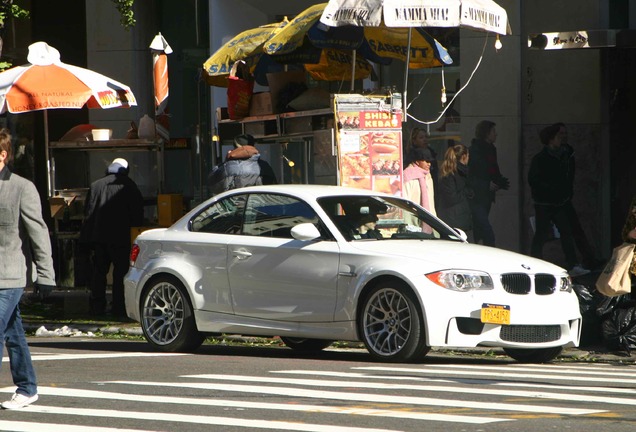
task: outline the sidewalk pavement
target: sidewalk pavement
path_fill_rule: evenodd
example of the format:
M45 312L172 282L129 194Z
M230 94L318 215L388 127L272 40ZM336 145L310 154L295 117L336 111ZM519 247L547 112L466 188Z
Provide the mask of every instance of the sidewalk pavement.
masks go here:
M38 337L90 337L97 334L112 335L116 334L134 336L144 336L139 323L129 320L107 315L96 317L90 315L88 305L88 292L82 289L70 289L68 290L56 290L46 299L41 301L28 299L32 294L26 291L21 306L25 331ZM566 348L558 358L562 361L599 362L617 364L627 364L636 365L636 353L614 352L597 343L592 346L583 346L575 348ZM434 348L431 352L456 357L461 355L506 356L501 348L476 347L474 348L442 349ZM236 336L228 336L228 338L249 343L253 343L260 338ZM37 309L42 306L48 306L48 310L36 317ZM362 348L361 343L351 343L350 348ZM52 316L47 319L47 314Z

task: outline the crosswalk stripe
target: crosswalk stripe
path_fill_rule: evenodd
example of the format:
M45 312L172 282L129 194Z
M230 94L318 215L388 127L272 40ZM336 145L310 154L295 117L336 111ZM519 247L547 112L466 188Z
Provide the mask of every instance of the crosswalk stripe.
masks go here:
M297 397L341 400L378 403L378 394L299 389L291 387L272 387L215 383L154 382L138 381L109 381L105 383L166 387L190 388L221 391L235 391L239 392L277 395L287 397ZM405 404L452 407L507 411L513 411L549 414L581 415L605 412L604 410L531 405L526 404L468 401L460 401L449 399L441 399L406 396L384 395L381 400L385 404Z
M632 396L636 396L636 389L632 388L620 388L589 386L569 386L550 384L539 384L523 383L519 382L515 383L509 382L499 382L491 384L495 386L512 387L510 386L525 388L557 389L582 391L594 393L603 393L626 394Z
M560 376L556 374L551 375L538 373L523 373L509 372L497 369L492 376L494 369L490 369L491 374L489 374L487 379L491 381L495 375L497 379L506 378L543 379L561 380L585 382L606 382L608 378L599 377L569 376ZM369 370L385 372L403 372L427 374L464 375L475 376L475 371L451 369L440 369L432 368L428 367L418 368L408 368L386 367L374 366L356 367L353 369L362 370ZM612 378L612 382L624 384L636 384L636 379L630 379Z
M331 382L323 380L311 380L277 379L258 377L250 377L244 380L242 376L220 375L185 375L189 378L199 378L224 379L257 382L255 381L305 385L326 386L392 389L401 389L470 394L523 397L572 401L595 402L611 404L636 406L636 399L619 398L569 393L555 393L546 391L545 386L538 392L507 390L501 390L486 388L441 386L425 385L382 384L353 381L343 381ZM290 371L273 371L277 373L281 373L315 375L345 378L358 378L369 379L373 376L361 374L350 374L334 372L294 370ZM387 375L380 377L385 380L391 380L395 377ZM564 387L571 390L580 390L575 387ZM409 377L413 381L418 381L418 377ZM636 397L636 392L631 389L631 395Z
M4 431L21 432L40 432L44 431L49 432L129 432L153 432L148 430L134 429L128 429L104 427L94 427L82 425L81 426L66 424L45 423L35 422L10 421L0 420L0 430Z
M621 376L632 377L636 374L636 368L633 368L629 371L621 370L623 371L606 370L600 371L587 368L574 368L562 366L550 365L545 365L550 367L531 367L515 364L506 366L515 369L515 371L531 372L552 373L574 375L572 374L581 375ZM449 364L445 365L427 365L428 367L435 368L463 369L466 370L492 370L492 366L470 365L454 365Z
M566 364L546 364L534 365L535 368L543 370L556 369L570 369L587 370L600 371L599 373L618 371L623 372L628 369L636 370L636 363L629 365L625 365L617 367L607 363L568 363ZM510 363L505 366L513 368L524 368L533 367L526 363Z
M212 425L281 430L290 431L319 432L395 432L397 430L350 427L344 426L311 424L307 423L265 420L254 420L238 418L196 415L175 414L162 412L146 412L83 408L63 407L36 405L31 405L28 411L46 414L54 414L97 417L160 421Z
M151 403L162 403L209 406L232 407L246 409L261 409L291 411L369 416L421 420L476 424L483 424L506 421L514 421L513 419L497 418L484 416L454 415L431 413L421 413L409 411L378 409L367 409L359 407L343 407L324 405L292 404L284 403L260 403L256 402L201 398L142 395L102 391L46 387L41 387L37 388L40 396L57 396L96 399L102 399ZM13 387L0 388L0 392L9 393L15 391Z

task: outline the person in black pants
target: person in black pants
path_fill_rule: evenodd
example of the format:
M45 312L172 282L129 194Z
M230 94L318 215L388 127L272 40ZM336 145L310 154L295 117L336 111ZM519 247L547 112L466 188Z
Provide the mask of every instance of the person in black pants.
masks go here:
M573 277L580 276L590 272L578 264L568 210L571 205L573 168L572 163L572 150L561 145L561 138L558 125L552 125L540 130L540 138L544 148L534 156L531 162L528 177L535 209L536 226L531 248L531 255L541 259L543 255L543 247L549 236L551 228L550 222L554 223L559 231L561 244L569 274Z
M86 199L85 218L80 235L80 242L89 244L94 252L91 282L90 309L92 314L104 314L106 310L106 278L112 264L113 267L112 296L111 313L116 316L126 316L124 301L124 288L123 279L128 270L131 241L131 227L143 225L143 198L135 182L128 177L129 172L128 161L117 157L108 167L106 175L92 183Z
M592 269L596 268L604 264L604 261L597 259L593 248L588 240L585 232L582 226L571 199L566 206L566 210L571 227L574 240L576 247L580 253L582 258L582 262L585 267ZM567 129L563 122L555 123L559 128L559 133L561 140L561 146L571 153L570 163L571 174L570 178L571 184L571 190L572 196L574 189L575 164L574 149L569 143Z
M473 198L469 201L472 214L474 239L475 243L481 242L487 246L495 246L495 238L494 231L489 221L489 213L497 191L501 189L508 190L510 181L500 173L497 157L497 150L494 144L497 138L496 125L493 121L484 120L477 124L474 138L469 149L470 157L468 164L468 183L473 192Z

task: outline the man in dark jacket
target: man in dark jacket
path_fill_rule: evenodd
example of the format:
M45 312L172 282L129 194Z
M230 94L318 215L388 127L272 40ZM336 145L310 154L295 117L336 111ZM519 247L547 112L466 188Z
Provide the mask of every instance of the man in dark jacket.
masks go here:
M573 154L572 148L562 146L558 125L551 125L540 131L540 138L544 148L537 154L532 159L528 175L535 211L535 232L531 247L531 256L542 258L543 247L549 236L551 226L549 222L553 222L559 231L561 244L570 276L576 277L590 272L577 264L577 259L568 211L572 199Z
M473 197L470 201L470 205L473 219L474 241L478 244L481 240L485 246L495 246L495 237L493 229L489 221L489 214L492 204L495 200L495 194L499 189L509 189L509 180L500 173L497 157L497 150L494 144L497 137L495 122L484 120L476 125L475 137L472 141L470 149L470 157L468 165L468 182L473 191Z
M235 138L234 143L235 149L229 151L224 162L213 169L208 178L208 183L214 195L229 190L249 186L275 184L277 183L274 171L268 163L260 158L260 153L255 147L255 138L251 135L240 135Z
M124 293L123 279L128 270L131 241L131 227L143 225L143 198L135 182L128 177L129 170L127 160L117 157L108 167L106 176L92 183L86 199L84 224L82 228L80 238L83 243L88 243L94 251L90 301L91 313L102 314L106 311L106 280L111 264L113 265L112 298L112 315L125 316Z

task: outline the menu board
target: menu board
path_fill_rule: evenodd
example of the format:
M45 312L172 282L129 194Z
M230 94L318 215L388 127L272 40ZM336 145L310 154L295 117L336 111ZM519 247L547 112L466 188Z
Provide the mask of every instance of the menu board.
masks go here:
M401 111L397 112L383 108L383 104L378 102L378 106L376 110L367 102L358 110L348 104L347 109L336 113L339 127L338 136L338 153L340 185L383 192L398 196L402 194L402 127Z

